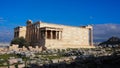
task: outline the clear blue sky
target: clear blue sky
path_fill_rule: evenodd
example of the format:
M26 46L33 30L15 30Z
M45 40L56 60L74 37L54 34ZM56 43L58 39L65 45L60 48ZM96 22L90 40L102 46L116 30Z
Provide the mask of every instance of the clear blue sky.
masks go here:
M26 20L29 19L33 20L34 22L37 21L42 20L40 21L54 23L58 24L62 24L76 26L91 24L99 24L110 23L114 23L119 24L120 22L120 0L0 0L0 31L3 31L1 30L2 28L6 29L6 28L12 31L12 29L16 26L21 25L25 25Z
M23 25L26 20L29 19L36 21L40 20L43 21L56 23L72 25L78 25L82 24L82 25L86 24L90 24L107 23L120 23L120 0L0 0L0 17L5 19L9 24L16 24Z

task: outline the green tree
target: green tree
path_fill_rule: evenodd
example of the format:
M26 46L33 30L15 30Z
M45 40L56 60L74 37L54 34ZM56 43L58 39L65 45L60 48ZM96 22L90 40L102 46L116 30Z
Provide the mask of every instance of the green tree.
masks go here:
M20 46L18 47L23 47L24 46L28 48L29 43L22 37L18 37L20 38L14 38L11 42L11 44L18 44Z

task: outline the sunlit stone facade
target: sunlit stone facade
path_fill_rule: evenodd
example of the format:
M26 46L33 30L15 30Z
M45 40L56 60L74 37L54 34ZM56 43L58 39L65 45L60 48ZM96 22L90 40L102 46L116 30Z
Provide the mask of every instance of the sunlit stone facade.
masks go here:
M26 38L26 27L24 26L20 27L22 26L17 26L19 27L14 28L14 38L22 37Z
M27 34L23 34L25 38L28 42L30 42L31 45L34 46L46 47L48 49L55 49L53 48L57 49L56 48L62 49L69 48L92 48L93 46L93 27L91 25L78 27L69 26L54 24L47 23L39 21L39 22L32 23L32 22L33 21L29 20L26 22L27 24L25 33ZM20 37L19 35L18 37ZM16 32L16 29L15 30Z

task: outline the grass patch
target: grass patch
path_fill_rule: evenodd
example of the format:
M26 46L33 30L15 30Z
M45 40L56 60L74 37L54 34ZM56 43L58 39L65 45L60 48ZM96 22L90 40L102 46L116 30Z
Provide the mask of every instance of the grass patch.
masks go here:
M15 54L2 54L1 56L0 54L0 59L6 60L10 57L15 57L15 58L19 57Z

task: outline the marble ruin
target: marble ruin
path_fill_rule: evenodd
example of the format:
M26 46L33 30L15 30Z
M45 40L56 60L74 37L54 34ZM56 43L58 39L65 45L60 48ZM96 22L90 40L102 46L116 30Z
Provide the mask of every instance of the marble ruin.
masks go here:
M20 37L24 37L30 44L30 46L31 44L34 48L35 46L44 47L48 49L59 49L74 48L94 48L93 43L93 27L91 25L85 26L76 27L72 26L68 26L56 24L47 23L39 21L34 23L30 20L29 20L26 22L27 26L20 27L16 27L14 30L14 38Z

